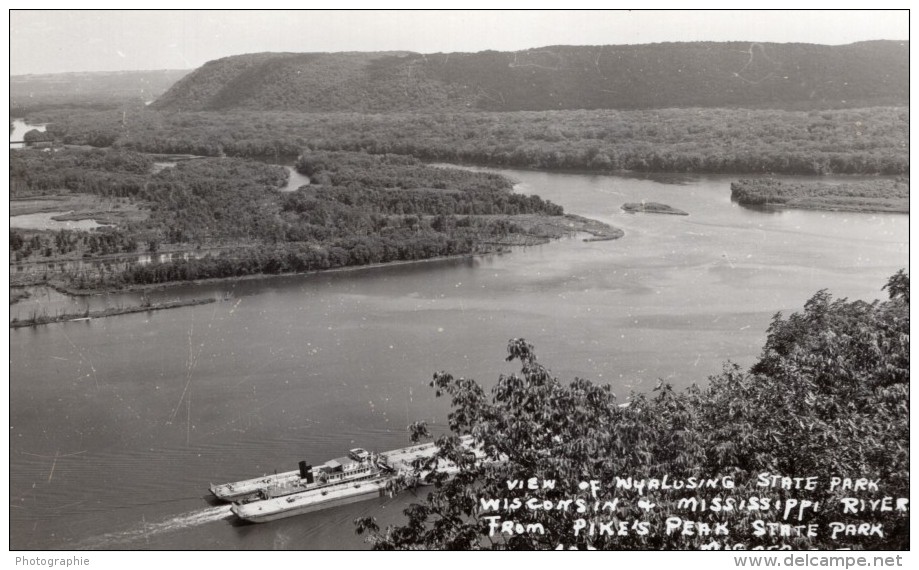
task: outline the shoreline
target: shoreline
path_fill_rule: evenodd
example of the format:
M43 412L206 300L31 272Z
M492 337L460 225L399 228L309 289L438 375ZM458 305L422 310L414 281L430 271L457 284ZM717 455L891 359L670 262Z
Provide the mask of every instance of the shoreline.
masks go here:
M202 305L217 302L217 298L196 299L173 301L163 303L119 308L110 308L102 310L92 311L87 310L83 313L66 313L53 316L35 316L29 319L22 320L16 319L11 320L9 325L11 329L25 328L57 323L81 321L151 311L156 311L182 307Z
M125 293L163 290L184 285L205 285L221 283L296 276L321 274L384 268L396 266L481 257L491 255L502 255L509 252L497 250L488 252L442 256L416 260L406 260L362 265L298 272L270 273L262 273L231 277L219 277L182 281L172 281L160 283L127 286L122 288L90 289L73 289L50 282L32 285L17 285L16 288L21 288L37 286L47 286L60 293L77 297L85 297L113 293Z
M835 178L859 180L895 179L904 176L903 174L861 173L850 174L842 173L824 173L820 174L810 173L743 171L730 172L701 170L695 171L653 170L634 170L622 169L618 170L579 168L541 168L533 166L511 165L501 165L484 162L458 161L445 162L438 159L428 159L416 157L429 166L446 168L450 167L468 169L478 168L494 170L515 170L565 175L615 176L629 179L650 180L666 184L681 185L702 177L736 178L741 177L771 178L778 179L794 179L803 178L816 181Z
M825 206L819 205L795 204L773 203L751 204L737 201L738 204L745 208L756 210L767 210L771 211L792 210L822 211L869 214L903 214L908 216L910 212L908 202L904 209L900 208L888 209L849 207L843 205L835 206L829 205Z
M297 272L271 273L264 273L227 277L217 277L184 281L174 281L109 288L77 289L49 280L38 283L26 283L10 285L10 289L40 286L48 286L62 294L78 297L86 297L111 293L125 293L157 290L184 285L200 285L287 276L319 274L334 272L354 271L460 259L472 259L477 257L510 253L512 247L523 247L541 245L563 238L572 238L579 233L585 233L591 236L582 240L586 242L609 241L621 238L625 235L622 230L599 221L572 214L542 218L537 216L525 217L519 223L536 222L546 228L542 234L520 234L522 240L515 243L514 240L483 243L490 250L479 252L440 256L422 259L402 260ZM55 261L35 263L56 263ZM182 253L181 249L172 253Z

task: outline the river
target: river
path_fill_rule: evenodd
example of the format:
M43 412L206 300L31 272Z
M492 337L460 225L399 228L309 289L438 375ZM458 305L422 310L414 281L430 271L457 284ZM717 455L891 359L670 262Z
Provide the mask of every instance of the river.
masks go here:
M522 336L534 344L541 361L566 382L578 376L610 384L623 402L631 390L650 391L661 377L679 387L705 382L727 359L748 367L758 354L773 313L797 310L821 287L850 298L878 299L887 277L908 264L908 216L799 211L755 211L731 203L728 177L693 177L678 183L664 180L507 170L523 193L535 193L564 206L566 211L603 220L626 231L622 239L605 243L567 239L502 255L336 272L173 287L151 292L151 300L230 295L230 299L209 305L10 331L10 546L15 549L289 549L366 548L350 521L367 513L392 523L411 496L384 498L261 525L234 525L225 506L211 506L204 498L209 482L225 482L295 468L300 458L318 464L355 446L382 451L407 444L405 425L424 418L442 427L447 409L427 385L433 371L446 370L491 386L499 374L516 370L504 360L507 339ZM96 307L138 303L139 294L118 294L73 300L47 290L26 301L20 311L65 304ZM691 213L689 217L622 213L621 203L642 200L662 202Z
M10 141L18 141L14 143L10 142L10 148L24 148L26 145L22 142L18 142L24 140L24 135L29 131L34 129L43 132L46 130L46 126L42 124L29 124L20 119L12 119L11 122L13 128L10 134Z

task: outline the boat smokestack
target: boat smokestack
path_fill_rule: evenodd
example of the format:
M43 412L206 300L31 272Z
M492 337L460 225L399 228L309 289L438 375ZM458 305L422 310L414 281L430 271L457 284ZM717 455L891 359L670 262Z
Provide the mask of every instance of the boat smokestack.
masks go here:
M303 479L307 479L308 484L312 482L312 466L307 464L306 461L299 461L299 467L300 477Z

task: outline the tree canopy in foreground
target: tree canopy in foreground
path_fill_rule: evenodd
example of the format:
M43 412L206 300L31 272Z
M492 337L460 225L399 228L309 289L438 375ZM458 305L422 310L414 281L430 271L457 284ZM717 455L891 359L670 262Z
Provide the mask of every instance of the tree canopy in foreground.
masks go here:
M533 347L521 338L509 341L507 359L520 361L521 373L500 377L489 395L477 382L439 372L431 383L437 394L451 397L450 435L439 438L439 457L455 462L460 470L452 477L436 471L426 478L434 485L424 501L407 507L405 524L380 530L371 517L356 520L358 532L370 531L369 541L375 549L722 549L726 548L863 549L909 549L909 541L909 353L909 277L902 269L887 282L889 300L869 302L834 299L824 290L815 294L798 314L774 316L760 360L747 372L729 363L705 385L678 391L663 383L651 394L633 394L623 403L609 388L580 378L564 385L538 361ZM459 444L458 435L472 434L486 456L484 461ZM425 424L412 425L413 437L428 435Z

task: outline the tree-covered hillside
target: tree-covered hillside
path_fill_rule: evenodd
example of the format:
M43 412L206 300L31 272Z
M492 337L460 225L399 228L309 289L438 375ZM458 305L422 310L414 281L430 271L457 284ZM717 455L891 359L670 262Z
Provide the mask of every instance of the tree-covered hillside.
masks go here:
M425 54L405 52L323 53L265 53L234 56L212 61L182 79L154 104L163 110L278 110L308 112L348 111L357 112L498 110L625 109L680 107L737 107L826 108L906 104L908 96L908 42L874 41L841 46L736 42L709 42L592 46L552 46L512 52Z

